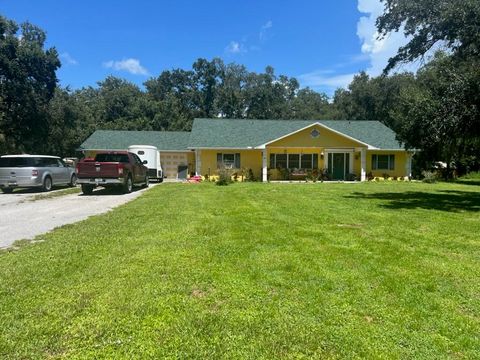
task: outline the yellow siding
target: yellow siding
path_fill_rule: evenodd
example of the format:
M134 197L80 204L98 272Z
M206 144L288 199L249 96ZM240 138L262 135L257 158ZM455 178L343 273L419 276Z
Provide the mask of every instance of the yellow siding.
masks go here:
M91 150L87 150L86 152L85 150L85 154L84 152L86 158L94 158L96 156L97 152L98 151Z
M355 152L351 158L350 160L353 161L353 175L354 173L359 181L361 174L361 153L359 152Z
M218 175L217 166L217 153L221 153L230 154L240 153L240 165L241 169L234 169L237 170L245 170L252 169L254 176L258 178L261 176L262 162L262 154L261 150L200 150L201 170L201 174L199 175L206 176L204 175L214 176Z
M367 173L371 172L374 177L383 177L384 174L388 174L389 177L403 177L408 176L407 172L407 168L408 154L406 151L385 151L373 150L371 151L367 151ZM395 155L394 170L372 170L372 154L381 155Z
M201 159L201 175L218 176L217 165L217 153L228 153L232 154L236 153L240 153L241 163L241 170L245 170L252 169L255 177L260 178L261 176L262 162L262 154L261 150L238 150L240 151L232 150L201 150L200 160ZM318 153L318 169L323 169L325 166L325 159L322 159L321 154L321 149L305 148L290 148L288 149L267 149L267 167L270 167L270 154L275 153L279 153L296 154L300 153L307 154ZM278 178L277 169L270 169L271 178Z
M345 137L323 127L316 125L277 141L266 146L270 148L277 147L298 147L307 148L342 147L355 147L364 146L363 144ZM321 134L318 137L314 138L310 134L314 128Z

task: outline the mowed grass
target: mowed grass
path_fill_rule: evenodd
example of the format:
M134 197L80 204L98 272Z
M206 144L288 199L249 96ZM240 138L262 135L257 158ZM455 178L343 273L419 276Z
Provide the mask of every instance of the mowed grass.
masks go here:
M250 358L480 358L480 187L473 184L376 183L354 184L237 184L221 187L208 184L165 184L155 187L132 202L109 213L58 229L17 250L0 252L0 358Z

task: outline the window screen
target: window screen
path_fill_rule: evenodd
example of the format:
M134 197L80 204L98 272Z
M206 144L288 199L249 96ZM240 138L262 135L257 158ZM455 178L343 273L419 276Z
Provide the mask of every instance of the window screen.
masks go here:
M395 166L395 155L378 155L374 154L373 156L372 154L372 169L375 170L394 170Z
M217 153L217 168L223 167L228 168L234 168L239 169L241 166L240 157L240 153Z
M314 169L318 169L318 154L313 154L313 164L312 168Z
M235 155L233 154L223 154L223 165L228 168L230 168L234 167L235 159Z
M298 169L300 166L300 154L288 154L288 165L289 169Z
M276 154L276 163L275 168L283 169L287 167L287 155L285 154Z
M301 168L304 169L311 169L313 164L312 163L312 154L305 154L301 155Z

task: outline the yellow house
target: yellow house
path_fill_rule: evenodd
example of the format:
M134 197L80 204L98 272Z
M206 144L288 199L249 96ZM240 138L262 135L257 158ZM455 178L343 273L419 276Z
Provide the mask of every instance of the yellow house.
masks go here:
M241 177L251 172L256 179L264 181L272 180L301 179L308 175L321 175L331 180L358 180L363 181L370 177L399 177L403 178L411 176L411 153L399 144L393 131L378 121L300 120L203 119L194 119L191 132L133 131L115 131L99 130L92 134L80 147L88 157L99 150L125 150L131 145L152 145L158 148L163 167L168 178L179 179L183 178L188 167L188 173L208 177L217 177L221 168L230 168L231 172Z
M251 170L255 177L264 181L286 179L285 174L291 179L300 178L310 173L322 173L332 180L356 180L365 181L368 177L411 177L411 152L406 151L396 139L394 132L379 121L295 120L207 119L194 119L188 148L195 151L195 171L197 175L208 176L216 176L220 168L226 167L243 174Z

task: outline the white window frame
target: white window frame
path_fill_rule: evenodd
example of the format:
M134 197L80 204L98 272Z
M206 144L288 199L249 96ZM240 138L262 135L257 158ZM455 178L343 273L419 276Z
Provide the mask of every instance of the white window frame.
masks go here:
M226 152L228 153L217 153L217 157L218 155L219 154L221 155L221 163L222 164L218 163L218 156L217 159L217 164L218 168L223 167L227 169L237 169L236 165L237 161L237 155L238 157L239 169L241 166L241 158L240 153L238 153ZM233 162L229 160L226 163L225 158L227 156L232 156L233 158Z
M394 171L395 169L395 154L372 154L372 170L377 171L377 170L382 171ZM379 165L379 156L386 156L388 160L387 161L387 168L379 168L378 163ZM373 156L375 156L375 158L376 162L373 161ZM393 156L393 169L392 166L392 162L391 160Z
M315 169L314 164L314 153L311 153L307 154L301 154L300 159L300 168L303 169ZM311 165L311 167L310 168L304 167L302 165L302 160L304 156L306 157L310 157ZM317 160L318 162L318 154L317 156ZM318 164L317 162L317 166L316 168L318 168Z
M313 170L318 168L318 163L317 163L317 167L314 167L315 163L314 162L314 157L315 153L301 154L303 153L271 153L270 156L270 160L272 155L274 156L274 164L269 163L271 168L276 168L277 162L277 155L286 155L286 168L290 170L294 169L290 167L289 160L289 155L299 155L299 169ZM302 165L302 157L304 156L310 156L311 158L311 162L312 166L309 168L304 168L300 165ZM317 155L317 160L318 162L318 153Z

